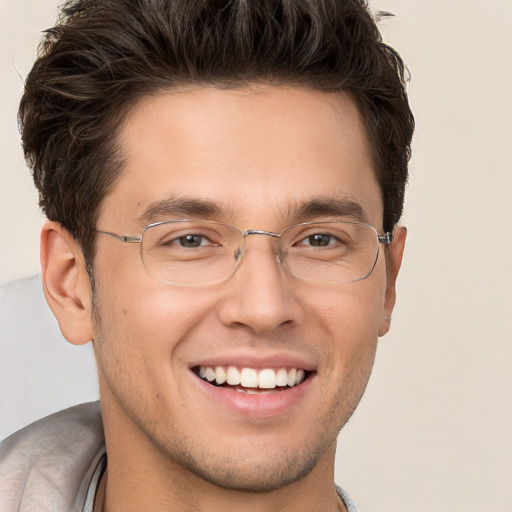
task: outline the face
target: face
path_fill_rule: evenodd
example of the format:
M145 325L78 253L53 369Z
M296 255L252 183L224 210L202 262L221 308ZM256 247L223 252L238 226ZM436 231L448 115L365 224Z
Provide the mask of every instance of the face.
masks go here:
M96 286L91 321L107 435L120 450L129 445L133 456L145 458L194 474L222 487L252 490L272 490L299 479L333 456L336 435L355 409L370 375L378 337L392 308L386 291L388 283L383 249L371 275L364 280L341 285L314 283L291 276L276 258L271 237L257 236L247 238L247 251L234 276L220 284L205 286L173 286L149 277L141 261L139 244L123 244L111 236L98 235L94 269ZM122 234L139 235L146 224L171 218L205 218L230 224L242 229L259 229L278 232L294 222L334 218L331 210L297 218L300 207L319 200L333 205L349 201L360 206L359 217L382 232L382 199L369 156L360 115L348 96L288 88L269 87L246 90L222 90L203 88L163 94L142 100L126 121L119 136L126 167L113 190L102 203L97 228ZM284 369L291 380L295 370L305 370L305 380L298 385L246 393L238 386L213 386L197 373L231 366L250 377L263 371ZM209 213L196 206L202 201L214 206ZM138 454L134 446L150 447Z

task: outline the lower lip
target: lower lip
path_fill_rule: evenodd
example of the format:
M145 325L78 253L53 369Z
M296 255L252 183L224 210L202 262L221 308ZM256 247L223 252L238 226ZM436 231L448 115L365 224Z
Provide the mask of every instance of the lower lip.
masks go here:
M237 391L231 388L215 386L207 383L191 372L194 379L199 386L206 395L209 401L213 401L220 405L237 414L252 417L268 417L280 415L286 413L298 404L303 398L310 388L315 377L315 374L310 374L308 378L300 384L283 390L270 393L265 392L266 390L260 394L251 394Z

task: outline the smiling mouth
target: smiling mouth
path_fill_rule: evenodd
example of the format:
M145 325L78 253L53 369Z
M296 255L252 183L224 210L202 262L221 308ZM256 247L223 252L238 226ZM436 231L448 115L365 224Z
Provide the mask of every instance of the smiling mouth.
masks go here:
M191 369L195 374L204 381L214 386L229 388L242 393L270 393L278 391L282 391L299 385L307 379L308 379L312 372L299 368L281 368L275 369L271 368L259 369L249 368L245 367L240 369L234 366L198 366Z

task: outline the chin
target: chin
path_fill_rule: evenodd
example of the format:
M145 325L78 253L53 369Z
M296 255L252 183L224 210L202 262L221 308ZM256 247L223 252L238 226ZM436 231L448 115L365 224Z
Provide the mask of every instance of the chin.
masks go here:
M223 489L241 492L254 493L269 493L283 488L301 480L309 474L319 462L322 454L317 452L307 453L296 453L282 453L270 455L263 462L259 456L256 460L244 455L231 455L227 457L220 457L221 462L214 465L205 458L199 461L189 457L181 461L181 465L187 470L204 481Z

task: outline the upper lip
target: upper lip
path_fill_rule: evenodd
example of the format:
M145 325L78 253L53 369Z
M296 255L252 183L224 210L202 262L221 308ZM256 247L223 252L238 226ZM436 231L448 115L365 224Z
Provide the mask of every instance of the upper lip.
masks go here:
M311 371L315 370L315 364L311 361L299 355L293 354L287 354L282 352L271 354L257 354L244 352L246 353L231 353L224 355L217 355L192 362L189 366L193 368L201 366L205 367L226 366L233 366L241 368L252 368L256 369L277 368L292 368L303 369L307 371Z

